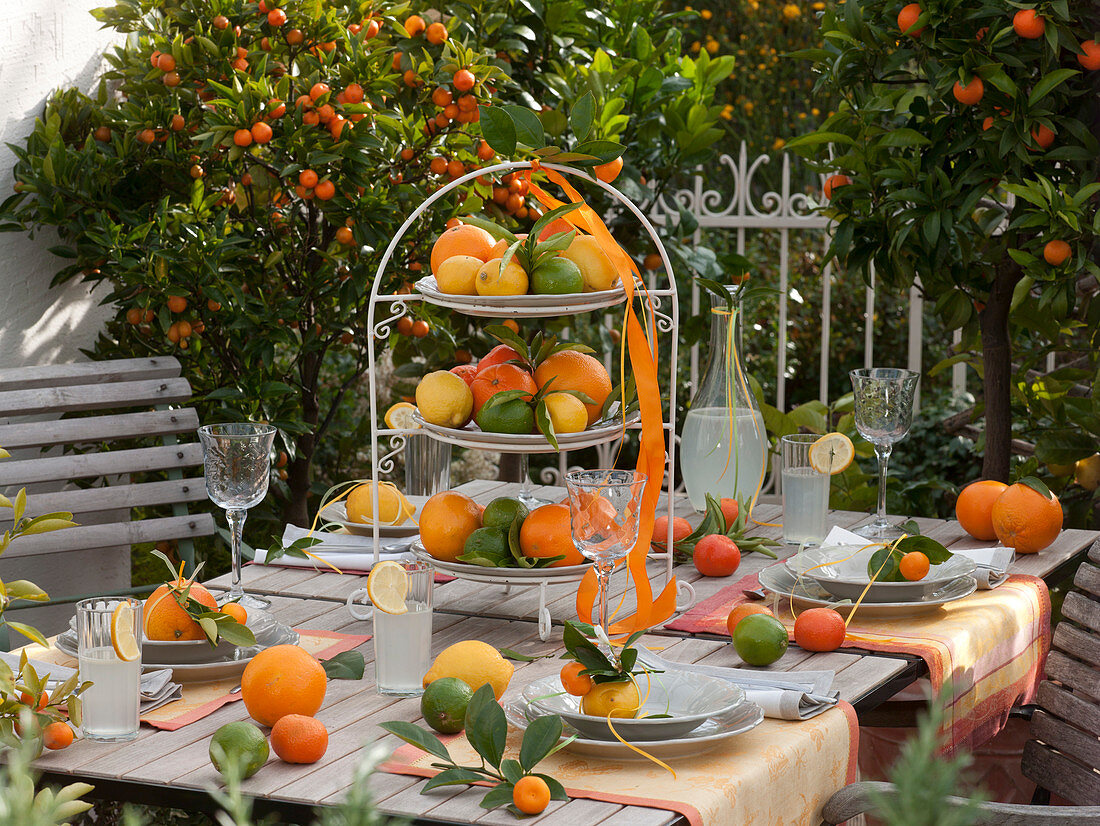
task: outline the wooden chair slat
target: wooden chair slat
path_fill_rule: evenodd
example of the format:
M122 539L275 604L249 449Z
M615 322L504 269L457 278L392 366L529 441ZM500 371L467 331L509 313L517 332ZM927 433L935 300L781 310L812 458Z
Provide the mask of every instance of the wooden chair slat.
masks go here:
M1062 608L1063 617L1069 619L1100 634L1100 602L1093 601L1084 595L1071 590L1066 596Z
M1085 695L1093 701L1100 702L1100 671L1071 659L1058 651L1052 651L1048 657L1046 669L1048 679L1056 681L1073 690L1074 694Z
M1052 642L1052 647L1093 666L1100 667L1100 640L1097 636L1066 622L1061 622L1056 627Z
M1036 697L1035 703L1052 715L1065 720L1073 721L1074 725L1096 737L1100 737L1100 707L1085 699L1074 694L1062 687L1045 680L1040 685Z
M1021 768L1024 775L1042 787L1078 806L1094 806L1100 804L1100 775L1093 770L1085 767L1068 757L1034 740L1029 740L1024 747Z
M1074 577L1074 586L1094 595L1100 597L1100 569L1086 562L1080 565Z
M103 361L92 361L0 369L0 392L62 386L96 384L166 378L180 376L181 364L173 357L152 357Z
M1078 760L1086 767L1100 765L1100 741L1094 736L1087 734L1071 724L1050 715L1041 709L1037 709L1033 716L1030 729L1032 738L1042 742L1071 758Z
M43 482L114 475L174 468L185 468L203 464L202 446L196 443L113 451L95 454L48 457L0 463L0 488L7 486L19 486Z
M115 408L161 405L188 402L191 397L191 387L185 378L168 378L142 381L40 388L27 390L16 390L0 393L0 417L32 415L48 411L57 413Z
M197 411L189 408L44 421L26 422L0 425L0 445L8 449L43 447L66 444L80 444L190 433L194 433L199 424Z
M210 513L200 513L191 515L146 519L136 522L127 522L75 527L56 532L22 537L18 543L14 543L5 554L4 559L54 553L60 548L67 550L86 550L166 540L191 539L215 534L215 521Z
M1100 564L1100 540L1097 540L1090 548L1088 552L1088 559L1095 563Z
M49 493L27 495L27 513L31 516L60 511L69 511L76 515L76 521L80 522L80 515L123 508L142 507L208 500L204 478L200 477L81 489L72 489Z

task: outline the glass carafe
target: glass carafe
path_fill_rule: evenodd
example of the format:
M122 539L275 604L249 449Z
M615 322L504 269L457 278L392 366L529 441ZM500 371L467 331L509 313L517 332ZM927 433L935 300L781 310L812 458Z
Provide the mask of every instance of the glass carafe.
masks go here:
M748 505L754 503L764 482L766 457L766 431L741 361L742 305L735 289L730 287L731 304L714 295L711 301L711 328L708 357L703 378L691 402L683 425L680 449L680 466L689 500L697 511L705 510L705 493L717 497L739 498Z

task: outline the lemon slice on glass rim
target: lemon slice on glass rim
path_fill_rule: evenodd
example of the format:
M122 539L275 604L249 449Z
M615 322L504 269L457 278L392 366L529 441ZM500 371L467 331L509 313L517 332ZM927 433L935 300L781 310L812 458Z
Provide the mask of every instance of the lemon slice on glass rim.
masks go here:
M405 614L408 610L405 601L409 583L406 571L399 563L392 561L383 561L372 567L367 579L367 590L370 601L377 610L393 615Z
M400 402L391 406L384 415L384 422L387 427L393 429L411 429L415 427L414 414L417 410L416 406L408 402Z
M131 662L139 659L141 655L141 650L135 635L134 611L128 602L120 602L113 610L110 623L110 631L112 647L121 661Z
M854 458L855 452L851 439L841 432L831 432L820 437L809 448L808 456L811 466L817 471L824 474L833 475L840 473L849 467Z

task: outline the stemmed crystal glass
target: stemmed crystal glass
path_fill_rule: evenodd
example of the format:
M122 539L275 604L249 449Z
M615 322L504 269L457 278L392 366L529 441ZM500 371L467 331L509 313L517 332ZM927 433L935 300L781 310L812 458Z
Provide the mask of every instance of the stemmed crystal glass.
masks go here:
M569 497L572 539L581 554L594 562L598 578L599 625L606 633L608 626L608 594L611 575L617 562L627 556L636 543L638 534L638 520L647 476L636 471L604 469L569 472L565 476Z
M854 532L863 537L879 541L896 539L905 534L900 525L892 524L886 517L886 485L889 460L893 445L908 435L912 422L914 393L920 377L918 372L897 368L864 368L850 371L854 394L854 417L857 431L874 446L879 468L879 485L877 515L869 524L856 528Z
M207 495L214 504L225 509L231 535L232 580L229 592L219 602L237 601L246 608L262 609L271 605L269 600L245 594L241 582L241 550L243 527L248 509L260 503L267 495L270 473L270 459L276 428L269 424L229 423L201 426L198 431L204 452L204 464Z
M520 488L517 497L522 503L530 509L534 509L543 505L550 504L549 500L542 499L534 495L531 489L529 475L529 456L525 453L519 454L520 472Z

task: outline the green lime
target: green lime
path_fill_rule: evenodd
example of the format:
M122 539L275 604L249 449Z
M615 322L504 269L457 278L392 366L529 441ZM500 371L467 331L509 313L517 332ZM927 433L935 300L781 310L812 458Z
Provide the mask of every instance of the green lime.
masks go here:
M492 397L478 411L475 419L482 431L496 433L521 434L532 434L535 429L535 421L534 412L530 404L521 398L515 399L494 405L490 404Z
M484 526L489 527L509 528L514 520L518 517L521 521L526 519L530 513L529 509L518 499L509 497L498 497L487 505L483 514L482 521Z
M740 620L734 629L733 642L736 652L747 664L755 666L768 666L783 656L788 646L788 635L786 629L780 621L774 617L766 614L751 614Z
M457 677L445 677L432 681L426 688L421 699L421 713L426 723L435 731L445 734L456 734L464 729L467 707L473 695L471 688L467 683Z
M506 530L496 527L482 527L473 531L465 541L462 556L479 557L490 559L498 559L506 561L511 558Z
M535 294L558 294L579 293L584 290L584 279L578 266L572 260L559 256L555 256L539 264L531 275L531 291Z
M228 760L240 760L244 778L252 777L266 762L269 755L269 745L266 737L258 727L248 722L236 721L224 725L216 731L211 740L209 751L211 762L219 772L224 772L223 765L219 762L223 757Z

